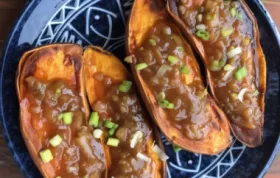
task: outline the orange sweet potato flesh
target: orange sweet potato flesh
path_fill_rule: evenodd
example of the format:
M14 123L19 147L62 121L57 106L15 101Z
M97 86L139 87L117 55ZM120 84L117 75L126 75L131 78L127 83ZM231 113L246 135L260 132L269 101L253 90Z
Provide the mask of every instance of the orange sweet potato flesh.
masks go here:
M253 13L245 2L244 0L240 0L239 3L251 22L253 27L253 35L255 43L255 56L256 60L254 61L255 65L258 70L256 76L258 76L257 83L259 93L258 99L258 103L261 110L264 114L265 101L266 83L266 63L264 54L262 48L260 44L260 33L259 33L257 21ZM182 20L179 16L178 8L176 4L179 0L167 0L167 9L170 15L180 28L185 36L190 42L192 46L200 56L205 66L207 63L206 51L201 40L194 35L192 31ZM263 116L259 125L255 128L247 128L236 124L230 119L231 115L228 115L229 120L231 129L236 138L244 144L249 147L255 147L261 145L263 141L263 130L264 116ZM207 80L211 90L211 92L218 104L219 102L215 93L214 86L215 84L211 75L211 72L207 68ZM198 4L203 4L206 0L198 0L191 3Z
M193 152L211 155L219 153L228 147L231 142L230 130L225 115L212 99L208 95L208 101L210 104L212 116L209 126L209 133L207 137L201 140L193 140L188 138L178 129L170 124L167 113L163 109L158 106L156 97L153 93L151 88L145 83L145 79L141 77L140 72L135 71L135 67L132 63L131 68L135 80L139 90L148 110L160 129L172 143L186 150ZM127 31L127 51L128 55L133 55L137 48L141 47L146 34L151 27L158 21L167 21L168 23L172 23L169 18L162 0L135 0L131 13ZM191 49L185 41L185 48L189 54L193 55ZM196 63L194 66L199 67Z
M56 176L56 167L54 162L44 163L43 164L39 156L39 152L43 149L42 142L43 137L39 135L32 121L32 115L30 112L30 101L25 97L29 92L25 78L32 76L37 79L45 81L51 81L57 79L63 80L64 81L75 88L81 95L82 103L85 110L85 118L87 118L89 114L89 109L85 93L85 89L83 84L82 61L82 51L81 47L74 45L66 44L64 45L50 45L34 49L25 53L21 59L18 67L16 83L17 81L17 91L20 104L20 121L21 131L27 147L32 158L38 168L44 177L52 178ZM49 125L44 125L42 131L48 129Z
M91 107L93 110L95 102L103 98L106 94L106 90L104 82L96 80L93 76L97 73L102 73L106 76L111 78L113 85L117 84L121 84L123 80L129 80L132 78L131 76L123 64L113 55L109 53L98 47L93 46L85 49L84 55L84 68L86 88L88 99ZM158 178L165 177L166 172L165 165L166 163L161 161L157 155L152 150L153 141L156 140L157 144L162 148L163 148L157 129L154 129L148 139L145 146L147 151L147 156L151 158L154 165L155 165L153 173L154 173L153 177ZM117 163L110 160L110 155L108 157L107 155L108 169L110 173L110 169L115 167ZM106 153L110 154L110 147L106 147ZM149 167L153 167L151 164ZM148 125L149 121L147 120Z

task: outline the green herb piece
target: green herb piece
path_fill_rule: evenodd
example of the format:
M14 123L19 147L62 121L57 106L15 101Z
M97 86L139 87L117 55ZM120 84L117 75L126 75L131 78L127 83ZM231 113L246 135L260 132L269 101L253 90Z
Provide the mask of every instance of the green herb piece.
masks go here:
M155 39L151 39L153 38L149 39L149 43L154 46L157 44Z
M236 8L231 8L230 11L231 16L234 17L236 16L237 12Z
M157 100L159 101L164 100L166 96L164 92L160 92L157 96Z
M175 145L173 145L173 148L174 152L178 152L182 150L181 148Z
M216 60L212 61L212 62L210 66L210 70L213 71L220 71L221 69L224 65L224 61L222 60Z
M202 18L203 18L202 14L198 14L196 18L196 19L198 22L202 22Z
M127 92L131 89L132 85L132 82L127 80L124 80L120 86L119 85L119 90L122 92L126 93Z
M231 27L223 27L221 31L221 33L223 37L227 37L231 35L234 31L235 30Z
M115 123L114 123L110 121L106 121L104 124L105 127L111 129L114 127Z
M139 71L144 69L148 67L148 64L146 63L140 63L135 66L136 71Z
M58 120L61 120L62 119L64 124L66 125L70 125L72 123L73 113L71 112L63 112L65 113L60 113L58 117Z
M242 21L243 19L243 15L241 11L239 11L238 10L237 15L238 20Z
M61 136L57 135L55 136L51 139L50 138L49 142L53 147L55 147L61 144L62 140Z
M168 57L168 61L172 64L174 64L178 62L178 58L174 56L170 55Z
M209 40L209 33L203 30L197 30L195 34L196 34L197 37L201 38L201 39L206 41Z
M227 63L224 67L224 70L227 71L232 70L234 67L232 65L228 64Z
M117 147L119 144L120 140L115 138L108 138L107 145L114 147Z
M98 127L99 120L99 116L98 112L92 112L89 120L89 125L96 128L97 127Z
M236 80L241 80L245 77L247 76L247 72L246 68L242 67L238 69L237 69L235 73L235 76Z
M189 74L190 73L190 69L186 66L184 65L180 67L180 72L184 74Z
M182 46L178 46L177 48L176 46L176 50L180 53L181 53L185 50L184 49Z
M133 64L133 56L128 56L126 57L125 57L124 61L131 64L132 62Z
M46 149L39 152L39 154L41 159L43 163L47 163L51 161L52 159L53 161L53 156L50 150L48 149Z
M168 100L164 99L159 101L158 102L161 108L173 109L174 108L174 104L169 102Z
M254 96L258 96L259 95L259 91L257 90L254 92Z
M117 123L116 125L115 123L114 125L109 131L109 135L112 136L113 136L118 127Z

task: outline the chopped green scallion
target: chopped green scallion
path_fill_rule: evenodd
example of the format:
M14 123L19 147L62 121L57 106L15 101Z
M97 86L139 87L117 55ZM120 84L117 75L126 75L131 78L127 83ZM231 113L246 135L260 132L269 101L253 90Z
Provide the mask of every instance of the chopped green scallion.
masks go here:
M178 152L182 150L181 148L175 145L173 145L173 148L174 152Z
M195 34L196 34L196 36L206 41L209 40L209 33L203 30L197 30Z
M97 126L98 128L99 118L98 112L92 112L89 120L89 125L96 128Z
M115 138L108 138L107 145L111 146L116 147L119 145L120 140Z
M174 108L174 104L169 102L168 100L164 99L159 101L158 102L161 108L173 109Z
M240 68L239 68L236 70L235 75L236 80L241 80L245 77L247 76L247 72L246 68L242 67Z
M63 112L65 113L60 113L58 117L58 120L61 120L62 119L64 124L66 125L70 125L72 123L73 113L71 112Z
M224 61L222 60L218 61L220 60L215 60L213 61L212 62L210 68L211 71L220 71L221 69L224 65Z
M157 100L159 101L164 100L166 96L164 92L160 92L157 96Z
M126 57L125 57L124 61L131 64L132 62L133 64L133 56L128 56Z
M153 38L149 39L149 43L154 46L157 44L155 39L151 39Z
M106 121L104 124L105 127L111 129L116 125L118 125L110 121Z
M224 27L223 29L222 27L221 33L223 37L227 37L231 35L234 31L235 30L231 27Z
M226 64L224 67L225 72L226 71L230 71L229 70L233 69L233 66L229 64Z
M53 161L53 156L50 150L48 149L46 149L39 152L39 154L41 159L43 163L47 163L51 161L52 159Z
M241 22L243 19L243 15L241 11L238 11L237 13L237 17Z
M109 135L112 136L113 136L118 127L118 125L116 124L113 126L114 127L109 130Z
M55 147L61 144L62 140L61 136L57 135L55 136L51 139L50 138L49 142L53 147Z
M230 11L231 16L234 17L235 17L237 13L236 8L231 8Z
M93 136L98 139L101 138L101 137L103 133L104 132L100 129L95 129L93 132Z
M182 46L178 46L177 48L176 46L176 50L180 53L181 53L185 50L184 49Z
M180 72L184 74L189 74L190 73L190 69L186 66L184 65L180 67Z
M168 61L172 64L174 64L178 62L178 58L174 56L170 55L168 57Z
M146 63L140 63L136 65L135 68L137 71L143 70L144 69L148 67L148 64Z
M120 86L119 85L119 90L122 92L126 93L127 92L131 89L132 85L132 82L130 81L124 80Z
M258 96L259 95L259 91L257 90L254 92L254 96Z

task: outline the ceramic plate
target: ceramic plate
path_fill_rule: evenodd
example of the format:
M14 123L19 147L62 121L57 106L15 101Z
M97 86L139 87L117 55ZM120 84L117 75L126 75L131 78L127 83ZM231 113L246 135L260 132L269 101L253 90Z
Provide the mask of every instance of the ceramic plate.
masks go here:
M34 47L52 43L67 42L79 44L83 46L92 45L97 45L105 48L121 58L125 56L124 42L125 26L129 12L133 2L132 0L34 0L29 2L15 26L9 38L1 60L0 87L0 114L4 133L9 147L13 155L23 174L27 178L39 178L41 176L30 157L25 145L19 129L19 108L16 95L15 82L15 75L19 59L24 52ZM268 76L267 82L266 106L264 132L264 145L253 149L247 148L238 141L234 140L230 148L215 156L208 156L182 151L178 153L174 153L170 144L166 139L162 137L167 153L170 157L168 161L168 178L174 178L187 177L200 178L215 177L220 178L224 177L249 178L262 177L268 169L272 162L278 150L279 145L280 117L280 97L279 86L280 56L280 40L275 25L259 0L247 0L248 4L257 17L261 35L261 41L267 61Z

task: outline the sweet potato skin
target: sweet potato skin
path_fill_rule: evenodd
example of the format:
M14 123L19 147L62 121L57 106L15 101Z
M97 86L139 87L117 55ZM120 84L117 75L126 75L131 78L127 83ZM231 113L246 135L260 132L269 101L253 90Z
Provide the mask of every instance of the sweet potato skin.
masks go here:
M256 44L257 68L259 69L258 72L258 88L260 93L259 98L259 106L264 114L265 101L266 83L266 62L264 54L262 48L260 44L260 35L258 27L257 21L253 13L245 2L244 0L240 0L241 7L242 7L249 18L253 24L253 28L254 40ZM191 29L188 28L180 18L178 12L178 8L176 5L177 0L167 0L167 9L170 15L180 28L184 35L192 45L195 50L200 56L204 64L206 64L206 53L202 43L198 38L193 35ZM257 147L263 143L263 131L264 117L263 117L260 124L257 128L253 129L243 128L235 124L229 119L231 129L236 138L244 144L249 147ZM207 76L207 81L210 87L211 92L215 100L219 103L215 95L214 86L211 74L209 70L206 70ZM199 0L195 2L200 4L205 0Z
M148 87L144 80L131 64L131 69L135 80L139 90L148 110L157 124L160 129L165 135L173 144L177 145L182 148L193 152L211 155L217 154L225 149L230 145L231 141L229 126L224 114L210 97L209 98L210 105L213 109L212 114L216 116L211 124L211 130L209 135L206 139L202 140L191 140L187 138L177 129L171 126L167 118L168 117L164 111L157 106L157 101L151 90ZM135 0L131 13L130 18L127 29L127 37L126 41L127 55L132 55L137 48L141 45L144 39L146 33L157 21L162 20L170 20L163 1L151 0ZM190 47L186 44L188 50L192 54Z
M48 80L59 78L67 81L69 84L74 85L78 92L79 90L83 101L83 105L85 109L85 114L87 118L89 114L89 108L86 99L83 82L82 69L82 63L81 59L82 55L82 51L81 47L75 45L69 44L58 44L56 45L50 45L34 49L25 53L22 57L19 64L17 72L16 83L17 89L17 93L20 104L20 126L23 137L30 154L34 162L41 173L45 177L55 177L55 171L51 164L52 163L42 163L38 155L38 154L42 147L31 124L31 115L28 110L30 104L29 104L28 100L24 98L24 94L27 92L26 87L25 78L29 76L33 76L39 79Z

